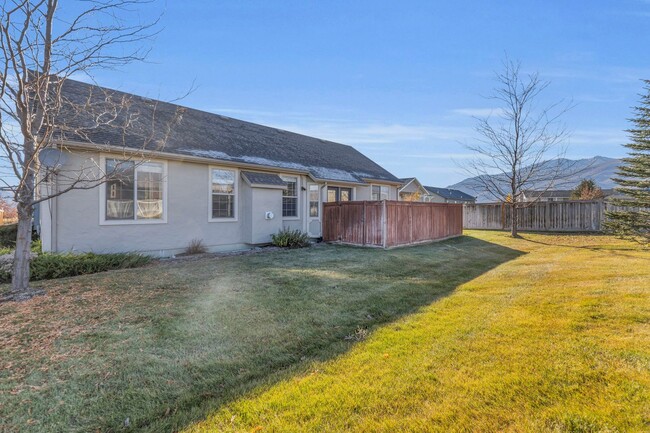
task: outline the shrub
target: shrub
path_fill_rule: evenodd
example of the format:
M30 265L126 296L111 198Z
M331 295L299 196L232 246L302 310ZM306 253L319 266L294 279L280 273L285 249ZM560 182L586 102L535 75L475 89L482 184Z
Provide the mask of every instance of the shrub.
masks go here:
M200 254L205 253L209 250L207 248L201 239L192 239L186 248L184 254L189 255Z
M30 263L31 277L33 281L39 280L60 278L94 273L117 269L122 269L138 267L146 264L152 259L149 257L131 253L109 254L95 254L91 253L79 254L54 254L46 253L34 257ZM0 283L6 283L11 281L11 273L6 271L0 272Z
M292 230L284 228L277 233L272 235L272 244L275 246L285 248L300 248L304 247L309 246L309 237L307 233L302 232L299 230Z
M13 248L15 245L17 234L17 224L12 224L10 225L0 225L0 248Z
M8 225L0 225L0 249L8 248L13 249L15 246L17 234L17 224L12 224ZM38 234L34 230L32 233L32 241L35 242L39 240Z

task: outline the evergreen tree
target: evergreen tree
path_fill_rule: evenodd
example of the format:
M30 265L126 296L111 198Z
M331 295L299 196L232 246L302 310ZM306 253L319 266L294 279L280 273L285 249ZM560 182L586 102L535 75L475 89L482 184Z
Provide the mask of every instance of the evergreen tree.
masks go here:
M607 213L607 220L605 224L605 230L622 238L633 240L645 244L650 244L650 80L644 80L646 93L641 96L640 106L634 108L636 117L632 119L633 128L626 131L630 134L631 142L624 146L629 149L627 158L623 158L623 165L618 168L617 177L613 180L619 185L617 191L623 194L622 198L613 200L613 204L625 207Z
M593 180L589 179L583 179L580 183L571 193L571 200L596 200L604 198L604 194L601 188L597 186Z

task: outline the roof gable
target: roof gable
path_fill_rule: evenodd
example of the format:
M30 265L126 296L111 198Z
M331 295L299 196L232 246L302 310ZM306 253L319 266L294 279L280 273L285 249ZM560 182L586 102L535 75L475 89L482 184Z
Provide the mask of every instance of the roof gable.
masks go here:
M412 177L410 178L401 178L400 181L402 181L402 185L400 186L398 191L401 193L416 193L427 194L427 191L418 180L416 177Z
M75 128L58 128L56 138L98 145L112 145L129 148L149 150L278 168L282 168L306 172L316 179L358 183L363 183L367 180L376 180L399 183L398 179L386 170L351 146L316 138L202 111L67 79L63 81L61 94L72 108L62 111L66 125L74 124ZM100 110L107 97L127 100L128 107L118 114L112 125L97 126L93 118L92 110ZM86 111L78 110L81 105ZM171 130L166 129L173 123Z
M431 193L436 194L446 199L472 201L476 198L459 190L454 189L433 187L429 186L425 186L424 188Z

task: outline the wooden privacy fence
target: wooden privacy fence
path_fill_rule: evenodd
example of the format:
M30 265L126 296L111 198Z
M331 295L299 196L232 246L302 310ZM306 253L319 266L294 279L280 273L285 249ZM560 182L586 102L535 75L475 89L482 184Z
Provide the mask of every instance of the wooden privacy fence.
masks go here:
M462 234L463 209L461 204L426 203L391 201L363 201L324 203L323 208L323 240L327 242L340 242L349 244L380 247L387 248L444 239Z
M563 231L584 232L600 231L605 217L605 212L623 209L603 201L576 201L544 202L537 202L518 209L518 225L520 230L545 231ZM467 229L490 229L505 230L511 228L511 209L507 204L499 203L489 203L485 204L473 204L465 205L463 215L463 227Z

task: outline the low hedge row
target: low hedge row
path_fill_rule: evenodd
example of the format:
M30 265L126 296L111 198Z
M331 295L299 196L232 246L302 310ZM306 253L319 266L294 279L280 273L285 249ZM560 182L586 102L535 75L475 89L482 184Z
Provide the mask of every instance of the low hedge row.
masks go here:
M111 254L95 254L91 253L81 254L52 254L46 253L39 255L32 259L30 266L32 281L50 279L61 278L94 273L117 269L124 269L142 266L148 263L152 258L142 255L129 253ZM0 283L6 283L11 281L11 273L6 271L0 270Z

